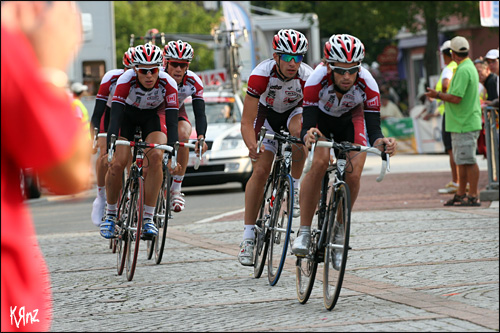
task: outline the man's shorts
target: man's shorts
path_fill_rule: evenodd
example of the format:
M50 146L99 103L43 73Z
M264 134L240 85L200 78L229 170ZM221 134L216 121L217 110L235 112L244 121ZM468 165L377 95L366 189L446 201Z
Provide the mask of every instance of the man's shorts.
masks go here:
M260 129L264 126L268 134L278 133L281 129L288 130L290 122L293 117L297 115L302 114L304 108L300 107L295 107L283 113L278 113L271 109L266 107L259 103L258 115L254 121L254 129L257 141L259 137ZM269 151L276 155L278 144L277 140L264 139L263 144L265 148L265 151Z
M476 131L461 133L451 133L453 155L456 165L465 165L476 164L476 156L477 142L479 135L480 130Z

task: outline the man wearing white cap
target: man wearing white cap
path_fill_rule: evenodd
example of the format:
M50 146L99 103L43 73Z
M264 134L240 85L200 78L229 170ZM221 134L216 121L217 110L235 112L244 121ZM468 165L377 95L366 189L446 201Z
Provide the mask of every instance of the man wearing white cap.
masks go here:
M476 159L477 139L482 128L481 117L481 110L478 91L479 81L478 73L472 61L468 56L469 50L469 43L463 36L457 36L452 39L450 45L452 52L452 58L458 65L457 69L449 86L447 93L439 92L433 89L427 88L427 97L440 99L445 102L446 114L445 126L447 131L451 132L453 157L458 168L459 180L459 188L453 198L446 202L444 206L480 206L478 199L478 191L479 169ZM466 186L468 182L470 186L469 195L466 194Z
M446 152L449 156L449 160L452 178L452 179L443 189L439 189L438 192L444 194L455 194L458 188L458 171L453 157L451 139L451 133L445 130L445 105L444 101L439 101L437 109L442 117L442 129L441 131L443 144ZM450 47L451 41L447 40L442 45L440 49L446 66L442 71L436 86L435 90L439 92L446 93L451 79L452 79L453 74L457 67L457 63L452 60Z
M83 93L83 92L88 90L88 86L84 85L79 82L74 82L71 86L71 90L73 94L73 99L72 106L75 111L78 118L80 118L86 129L90 130L89 118L87 109L81 101L80 97ZM90 136L90 131L89 134Z
M497 96L500 96L499 89L499 50L497 49L492 49L487 52L487 53L485 57L486 62L487 62L491 72L497 75ZM498 106L498 97L497 99L492 101L490 105L499 107Z

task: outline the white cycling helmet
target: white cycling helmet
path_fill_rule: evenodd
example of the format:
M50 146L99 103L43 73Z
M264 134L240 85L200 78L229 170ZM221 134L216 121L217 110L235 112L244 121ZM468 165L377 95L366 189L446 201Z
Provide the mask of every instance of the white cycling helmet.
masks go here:
M192 61L194 53L192 46L188 43L181 40L171 41L167 43L164 47L163 54L165 58L169 60Z
M308 48L308 42L306 37L301 33L295 30L291 29L282 29L274 36L272 45L276 53L283 53L295 55L303 55L307 52Z
M161 65L163 62L163 58L161 49L157 46L150 43L143 45L139 45L135 47L134 64L137 65Z
M127 68L132 68L134 64L134 60L135 48L133 47L129 47L129 48L124 54L122 64Z
M327 62L332 62L349 63L360 62L364 59L365 53L364 45L362 43L359 39L353 36L346 34L339 34L337 35L332 35L329 39L325 44L324 51L324 55Z

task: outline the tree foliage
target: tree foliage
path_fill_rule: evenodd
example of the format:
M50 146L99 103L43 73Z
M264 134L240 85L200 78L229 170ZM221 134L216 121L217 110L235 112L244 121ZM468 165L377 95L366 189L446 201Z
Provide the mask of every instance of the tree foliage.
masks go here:
M453 16L457 16L462 24L479 25L479 1L473 1L351 1L252 1L252 5L294 13L309 13L313 12L318 15L321 38L327 38L333 34L347 33L356 36L364 43L366 50L365 62L370 63L376 60L377 55L381 53L385 46L395 42L394 38L403 27L414 33L426 30L428 43L426 48L425 57L426 72L431 75L439 73L438 59L436 55L439 47L438 34L441 27Z
M145 42L138 37L144 36L149 29L155 28L167 34L200 34L209 35L212 28L218 24L222 15L221 11L213 12L207 12L202 5L195 1L114 1L116 42L117 68L121 68L122 57L124 53L129 47L130 35L134 33L135 37L134 47ZM205 44L190 42L194 50L194 58L192 63L189 68L194 71L209 69L213 69L213 50L209 49ZM160 48L164 47L156 43ZM166 42L171 41L167 38Z

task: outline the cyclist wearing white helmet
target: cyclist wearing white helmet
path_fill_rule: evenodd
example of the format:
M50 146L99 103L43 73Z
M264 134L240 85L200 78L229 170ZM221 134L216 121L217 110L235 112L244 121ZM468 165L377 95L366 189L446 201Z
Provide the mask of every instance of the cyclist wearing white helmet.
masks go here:
M324 59L322 64L318 65L306 83L304 94L304 108L301 138L308 148L316 141L315 133L321 137L334 138L336 142L348 141L356 144L367 145L367 139L365 135L365 122L370 144L391 155L395 153L396 141L392 138L384 138L380 126L380 97L378 85L368 70L364 69L361 65L365 52L364 46L358 38L347 34L331 35L324 47ZM310 226L319 200L321 182L328 166L330 158L330 150L326 148L316 148L311 168L304 178L300 194L301 216L301 225L298 238L294 242L292 249L295 254L302 256L307 254L310 241ZM349 187L353 206L359 191L360 180L366 157L366 153L350 152L352 167L346 170L346 182Z
M135 47L130 47L123 55L122 63L125 69L113 69L105 73L101 81L99 89L96 97L96 101L91 120L91 128L92 138L95 134L93 128L97 128L99 133L106 133L109 122L109 113L113 96L118 78L128 69L133 68L133 55L135 52ZM106 143L106 139L102 137L97 139L97 144L93 154L95 154L99 148L99 155L96 161L96 172L97 194L96 198L93 203L91 217L93 224L99 227L102 221L104 215L106 202L105 183L105 178L107 170L107 162L105 156L107 154Z
M133 141L136 127L141 126L143 140L149 143L163 144L167 143L172 145L178 140L177 125L178 107L177 84L171 77L160 69L163 60L162 51L158 46L149 43L136 47L133 61L135 68L127 71L119 77L112 101L110 121L108 131L108 148L111 135L115 134L118 138ZM124 146L117 146L113 159L109 166L106 178L106 189L107 205L105 222L100 225L101 236L105 238L115 238L115 228L117 209L117 204L122 183L122 173L130 158L130 147ZM141 236L145 239L150 239L159 232L152 221L157 198L162 182L162 167L163 151L155 149L146 152L148 164L145 180L144 220ZM177 168L171 172L178 172Z
M308 41L302 33L292 29L282 29L273 37L273 58L264 61L257 65L249 77L247 93L245 98L241 124L241 132L253 164L253 172L246 186L243 240L240 245L241 249L238 258L241 264L247 266L253 265L253 251L255 235L254 230L259 207L262 200L265 184L271 169L277 147L276 140L264 140L263 151L257 153L257 138L262 126L266 127L268 133L274 133L283 128L296 137L300 136L302 117L302 111L303 89L306 81L313 71L311 67L302 61L308 49ZM305 148L294 145L292 149L292 177L294 181L294 217L298 217L300 213L298 201L299 182L306 156Z
M177 82L179 106L178 128L179 142L188 142L192 131L192 126L189 120L186 112L184 103L185 99L191 96L193 109L195 117L196 131L198 140L205 137L207 126L205 111L205 103L203 97L203 84L201 79L193 72L189 70L189 65L193 58L194 52L190 44L181 40L168 42L164 47L163 54L165 71ZM171 209L175 212L181 212L185 207L185 202L184 195L181 191L181 186L186 170L189 158L189 149L186 147L180 147L178 151L178 160L182 167L179 173L172 176L171 195ZM203 148L204 153L207 148L206 143ZM198 152L198 146L195 151Z

